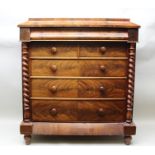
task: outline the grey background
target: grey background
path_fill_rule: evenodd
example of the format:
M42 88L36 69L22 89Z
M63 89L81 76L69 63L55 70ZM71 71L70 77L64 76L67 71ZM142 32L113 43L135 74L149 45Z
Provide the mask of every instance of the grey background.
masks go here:
M22 100L21 87L21 57L19 37L19 31L17 27L17 24L26 20L30 17L105 17L131 18L131 20L141 26L139 33L139 42L137 45L136 68L135 91L134 122L135 121L137 125L137 135L133 139L133 145L155 145L155 111L154 113L155 105L155 32L155 9L133 8L135 9L127 8L112 9L112 11L107 8L102 9L102 5L98 3L89 4L87 11L78 3L73 3L69 5L75 6L64 10L64 2L61 6L59 0L55 4L54 8L47 4L45 9L40 1L36 4L33 0L23 4L23 1L13 1L5 0L0 7L0 100L0 145L23 145L23 140L19 132L19 125L22 119L22 105L21 98ZM123 145L122 140L117 137L115 141L113 138L104 138L91 140L89 139L73 139L53 138L35 137L33 145L44 145L66 144L70 145L79 144L86 144L115 145ZM76 8L80 7L80 11ZM91 11L95 8L95 11Z

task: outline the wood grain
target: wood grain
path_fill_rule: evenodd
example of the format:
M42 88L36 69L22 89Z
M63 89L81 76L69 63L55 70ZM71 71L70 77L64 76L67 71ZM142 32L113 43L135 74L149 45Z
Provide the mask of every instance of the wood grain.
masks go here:
M31 69L32 67L31 74L33 76L80 76L80 70L78 61L72 60L32 60L31 63ZM53 69L55 66L56 70Z
M124 130L124 124L122 123L58 123L40 122L34 122L33 125L33 134L38 135L61 135L66 136L70 135L75 136L97 136L110 135L108 136L117 135L124 135L123 128Z
M135 131L136 127L134 123L127 123L123 122L117 123L78 123L68 123L44 122L36 122L28 123L22 122L20 126L21 129L23 129L27 128L27 130L31 130L31 133L28 134L41 135L63 135L67 136L71 135L90 136L108 135L110 136L115 135L119 135L125 136L134 135L136 130ZM27 131L25 130L21 130L21 134L26 134L27 136ZM30 126L29 127L29 128L26 127Z
M126 60L97 60L99 61L93 60L50 60L32 60L31 63L31 75L34 76L72 76L89 77L93 77L91 76L98 77L122 77L127 76L127 65L128 65ZM102 69L102 67L105 67L105 70ZM57 69L52 69L55 68Z
M59 42L61 43L55 42L40 42L39 44L36 42L32 42L31 41L29 50L31 54L30 56L39 56L44 57L48 56L53 57L77 57L78 52L78 48L76 43L70 42ZM56 52L54 54L52 50L53 47L56 48Z
M126 60L96 60L98 61L94 60L82 60L80 61L79 62L80 72L80 76L83 77L123 77L127 76L127 64L128 64Z
M125 121L125 117L126 105L124 101L97 101L93 102L87 101L80 101L78 104L78 108L79 116L78 120L82 121L91 122L95 121L104 122L109 122L107 123L114 122L121 122Z
M107 27L116 28L114 27L123 28L136 28L140 27L140 26L131 22L130 21L129 19L119 18L120 19L108 18L41 18L31 18L26 22L22 23L17 26L22 27L88 27Z
M41 121L60 122L77 121L78 117L77 116L77 105L76 101L70 101L72 102L64 101L33 101L32 104L32 117L33 121ZM55 108L57 112L58 113L54 115L53 116L51 112L52 108Z
M31 40L35 41L40 40L55 40L59 41L65 40L63 41L80 40L99 40L97 41L104 40L108 40L119 41L117 40L124 41L128 41L128 31L123 29L120 29L119 32L116 28L116 30L106 29L93 28L89 29L89 31L84 28L58 28L60 29L54 28L48 28L44 29L36 28L32 28L31 31L30 36ZM61 30L61 34L60 32Z
M126 105L124 101L94 101L96 102L90 101L41 101L33 100L32 103L32 117L33 121L39 121L58 122L75 122L73 121L80 122L121 122L125 120L125 111ZM50 110L54 108L57 112L58 113L56 115L52 115ZM100 114L98 110L103 109L103 114Z
M128 44L126 43L121 43L107 42L109 43L101 42L93 42L95 43L89 42L85 42L87 43L80 43L79 52L80 50L80 56L83 57L96 57L94 56L99 57L112 57L110 56L117 57L125 57L127 56L127 52ZM101 51L102 47L105 47L105 51L103 52Z
M125 90L127 83L127 81L125 80L75 80L77 79L71 80L62 80L64 79L59 80L39 79L32 79L31 81L32 89L31 96L34 97L67 97L74 98L78 97L82 98L86 97L87 98L100 98L107 97L117 98L124 97L126 96L126 92ZM102 91L101 93L100 88L102 85L105 89L103 93ZM54 92L52 92L52 87L54 86L56 87L56 91Z
M94 98L101 98L105 97L109 98L109 97L113 98L117 98L124 97L126 96L126 92L125 90L127 81L125 80L78 80L78 86L79 86L78 90L78 95L79 97ZM101 92L100 87L104 87L104 90L102 91Z
M63 42L65 43L59 42L40 42L38 45L37 42L32 42L30 47L31 57L71 57L111 57L127 57L128 55L127 51L128 45L129 44L123 43L113 43L93 42L94 43L90 42L81 43L83 42L78 43L70 42ZM52 47L55 47L57 51L53 55L52 51ZM102 52L101 51L102 47L104 47L106 48L104 53Z
M34 97L40 97L38 96L43 97L78 97L78 84L77 80L54 80L38 79L34 79L31 81L32 89L31 96ZM56 86L57 91L53 93L52 91L52 87L55 86Z

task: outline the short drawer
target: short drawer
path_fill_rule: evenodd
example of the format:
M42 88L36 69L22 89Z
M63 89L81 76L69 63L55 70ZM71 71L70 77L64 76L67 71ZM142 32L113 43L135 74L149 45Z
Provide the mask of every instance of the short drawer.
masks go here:
M82 98L125 98L126 94L126 80L98 80L90 79L92 80L81 79L77 80L77 79L68 80L48 79L32 79L31 83L32 87L31 93L32 97L56 97L75 98L79 97Z
M87 77L123 77L127 76L127 67L128 63L127 60L81 60L80 63L80 76Z
M85 43L81 43L79 49L81 58L82 57L127 57L128 55L127 48L128 50L128 44L124 43L111 43L113 42L108 43L102 42L103 43L97 42L98 43L94 42L95 43L91 42L87 42Z
M78 105L76 101L69 102L67 101L52 101L44 100L39 101L35 100L36 101L32 101L32 120L35 121L41 121L58 122L62 122L77 121L78 119L77 114Z
M84 97L87 98L125 98L126 96L126 91L127 81L124 79L119 80L114 79L98 80L92 80L94 79L88 80L82 79L78 81L78 93L79 97L84 98Z
M56 42L31 42L29 48L30 52L30 56L33 57L77 57L78 55L78 47L75 43L67 42L58 42L60 43Z
M121 122L125 121L125 117L126 107L125 101L80 101L78 107L78 120L82 121L95 122Z
M70 97L78 97L78 84L77 80L61 80L63 79L59 80L53 79L54 80L50 79L32 79L31 83L32 87L31 94L33 97L67 97L65 98Z
M124 101L59 101L41 100L33 100L32 103L32 120L35 121L57 122L110 122L121 122L125 121L125 119L126 105Z
M79 68L78 61L72 60L32 60L31 63L31 75L34 76L78 76L80 75L79 71L80 72Z

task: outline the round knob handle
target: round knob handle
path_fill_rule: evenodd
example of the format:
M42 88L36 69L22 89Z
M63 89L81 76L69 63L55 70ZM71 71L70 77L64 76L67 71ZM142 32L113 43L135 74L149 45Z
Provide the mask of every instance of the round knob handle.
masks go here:
M51 52L52 50L52 54L56 54L57 52L57 48L56 47L52 47Z
M100 68L101 71L105 72L106 69L104 65L101 65Z
M53 92L51 93L56 93L57 89L57 87L56 86L52 86L51 91Z
M56 65L52 65L51 68L52 71L55 72L57 71L57 66Z
M56 108L52 108L50 111L51 115L55 116L56 114L57 116L57 109Z
M99 108L98 110L98 114L101 116L105 115L104 114L104 112L103 108Z
M101 48L100 46L100 51L103 55L106 51L106 47L102 46Z
M104 93L105 89L104 86L100 86L100 88L99 88L102 93Z

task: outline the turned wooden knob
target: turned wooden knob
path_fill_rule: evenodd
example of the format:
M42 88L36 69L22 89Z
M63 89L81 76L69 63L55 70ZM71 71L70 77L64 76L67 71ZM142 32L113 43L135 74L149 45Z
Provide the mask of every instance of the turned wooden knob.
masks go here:
M101 116L105 115L104 114L104 112L103 108L99 108L98 110L98 114Z
M56 93L57 89L57 87L56 86L52 86L52 88L50 89L52 93Z
M103 55L106 51L106 47L102 46L101 48L100 46L100 51Z
M105 90L104 86L100 86L99 90L100 88L100 92L104 93L105 91Z
M56 47L52 47L51 52L53 53L51 54L56 54L57 52L57 48Z
M52 108L50 111L51 115L55 116L56 114L57 116L57 109L56 108Z
M57 66L56 65L52 65L51 68L52 71L55 72L57 71Z
M105 72L106 69L104 65L101 65L100 68L101 71Z

